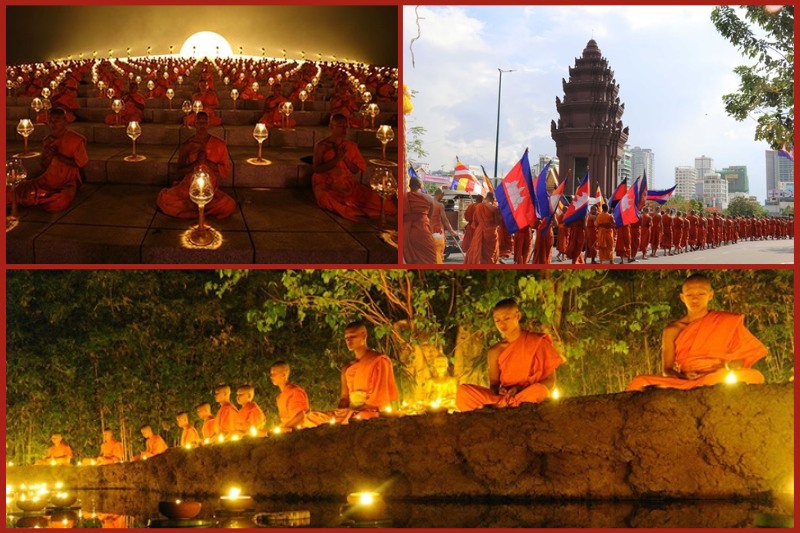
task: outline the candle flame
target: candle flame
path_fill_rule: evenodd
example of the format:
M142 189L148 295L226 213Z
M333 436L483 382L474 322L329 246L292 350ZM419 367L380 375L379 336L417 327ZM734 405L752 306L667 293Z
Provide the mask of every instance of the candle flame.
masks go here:
M387 406L384 408L384 412L388 413L392 413L392 408L391 406Z
M180 504L183 502L179 499L178 499L176 500L175 501L176 504Z
M555 400L559 399L561 396L560 390L558 388L554 388L552 392L551 393L551 398Z
M336 423L336 422L335 418L331 418L329 422L330 425L335 425Z
M60 481L55 484L55 487L57 490L63 488L63 482L60 482Z
M241 489L238 487L234 487L229 490L228 495L231 498L238 498L241 494Z
M725 379L725 383L730 384L734 384L738 381L735 373L732 369L727 375Z
M255 426L251 426L249 432L251 436L257 436L257 429Z
M273 433L276 434L276 435L281 433L282 431L281 427L279 426L277 426L272 429Z
M240 438L238 434L233 434L230 439L232 441L236 441L240 440Z
M188 450L192 449L192 444L190 443L186 443L184 446L184 448Z
M203 444L209 444L210 442L210 438L205 438L203 442L205 443Z
M225 439L224 434L220 434L217 440L218 440L219 444L220 443L224 442Z
M374 493L368 492L364 492L359 494L359 505L370 505L374 504L375 500Z

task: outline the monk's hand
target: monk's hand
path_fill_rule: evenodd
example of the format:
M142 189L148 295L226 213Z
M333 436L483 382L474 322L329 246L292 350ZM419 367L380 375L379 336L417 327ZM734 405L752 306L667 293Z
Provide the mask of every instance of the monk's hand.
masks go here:
M692 380L697 379L703 375L703 374L696 372L687 372L683 374L686 378Z

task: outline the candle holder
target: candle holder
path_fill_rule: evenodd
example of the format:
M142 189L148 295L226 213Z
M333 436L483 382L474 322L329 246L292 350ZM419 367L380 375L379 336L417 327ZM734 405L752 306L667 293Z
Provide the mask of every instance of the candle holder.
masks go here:
M63 509L71 507L77 500L77 496L73 493L67 492L57 492L56 494L52 495L50 499L53 506L57 508Z
M305 87L305 90L310 94L312 91L313 93L314 85L311 83L307 83Z
M195 100L192 104L192 111L196 114L202 111L203 111L204 107L202 101L198 100Z
M372 93L369 91L364 91L361 96L364 103L369 103L372 99Z
M15 83L12 79L8 79L6 83L7 89L7 97L11 97L14 87Z
M281 104L280 111L283 117L282 120L283 126L279 129L291 131L295 129L289 127L289 118L293 111L293 106L291 102L288 101Z
M179 76L178 76L176 80L179 85L182 85L184 80L183 76L181 75Z
M153 98L153 91L155 88L155 84L153 80L149 80L146 85L148 90L149 90L149 94L148 98Z
M198 515L202 508L201 502L176 500L174 501L160 501L158 508L159 512L171 520L188 520L192 519Z
M51 94L51 89L47 87L44 87L41 91L41 95L43 99L49 99L52 93ZM51 82L51 84L53 83L55 82Z
M96 86L100 93L100 97L102 98L105 93L106 84L103 80L99 80L96 84Z
M13 158L7 162L7 186L11 187L12 204L11 209L11 213L6 218L6 231L8 232L15 228L19 222L17 203L16 190L17 186L27 177L27 170L19 158Z
M199 213L198 225L192 229L188 236L189 241L194 245L200 247L206 247L212 244L214 240L214 233L212 228L206 227L204 220L204 206L211 201L214 195L214 188L209 175L202 165L194 172L189 192L190 199L198 205Z
M172 88L168 88L166 91L166 96L168 100L169 104L169 110L172 110L172 99L174 98L175 94L174 90Z
M233 109L236 110L236 103L239 96L239 92L236 88L232 89L230 95L233 102Z
M381 125L376 132L376 137L382 144L382 159L369 159L370 162L376 165L386 167L393 167L397 166L397 163L387 160L386 153L387 144L392 141L395 137L394 131L390 125Z
M111 104L111 108L115 114L115 124L110 126L118 128L124 126L120 122L120 112L124 107L123 103L121 99L114 99Z
M188 100L184 100L182 104L181 108L185 115L191 114L192 110L192 103Z
M374 123L375 119L379 114L380 110L379 106L375 103L369 103L367 106L367 115L371 117L371 121L369 131L374 131L375 129Z
M275 82L275 81L274 77L269 77L268 80L268 85L271 87Z
M137 162L145 160L146 156L136 154L136 139L141 136L142 131L141 127L137 121L132 121L128 124L126 132L128 136L132 139L132 154L124 158L125 161L132 162Z
M24 137L24 145L23 152L14 155L13 157L22 158L30 158L39 156L42 153L33 151L29 153L28 149L28 138L34 130L34 125L30 119L21 119L17 126L17 133Z
M114 88L108 88L106 91L106 96L109 100L113 100L113 99L116 94Z
M262 158L262 142L268 138L268 130L265 124L261 123L256 123L253 133L253 136L258 143L258 158L251 158L247 159L247 162L252 165L263 166L271 164L269 160Z
M309 93L305 90L301 90L298 94L298 96L301 102L301 111L304 111L304 105L306 100L307 100Z
M31 107L34 112L34 116L33 121L34 119L36 125L44 125L44 122L38 122L38 117L43 108L43 103L42 99L38 97L34 97L31 101Z
M219 498L220 505L226 510L232 512L242 512L248 509L252 508L253 502L251 497L241 495L241 489L235 487L229 490L228 494Z
M386 227L386 222L385 209L386 199L397 192L397 182L390 167L379 165L374 169L370 179L370 186L381 198L380 224L382 229Z
M230 78L227 76L226 75L223 79L223 83L225 86L229 85L230 81Z

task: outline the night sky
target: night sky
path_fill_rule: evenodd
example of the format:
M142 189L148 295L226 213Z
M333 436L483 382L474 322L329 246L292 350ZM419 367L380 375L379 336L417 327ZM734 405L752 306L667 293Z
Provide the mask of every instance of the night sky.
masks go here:
M323 53L322 60L345 59L385 66L397 66L398 14L397 6L170 6L7 6L6 11L7 53L6 64L13 64L50 60L72 54L75 60L81 52L89 59L95 49L102 58L111 47L116 57L124 57L129 46L133 55L145 55L147 47L151 46L153 55L168 54L170 44L178 51L188 36L200 31L214 31L226 38L236 53L241 45L245 55L261 56L261 48L265 47L267 56L282 57L281 50L285 48L287 58L301 59L300 51L305 51L307 59L317 59L317 53Z

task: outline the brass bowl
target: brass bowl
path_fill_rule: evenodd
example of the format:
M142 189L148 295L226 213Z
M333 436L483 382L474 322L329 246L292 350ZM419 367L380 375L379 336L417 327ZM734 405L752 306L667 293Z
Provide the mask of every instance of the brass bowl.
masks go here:
M47 528L50 522L43 516L24 516L16 520L15 526L18 528Z
M21 511L26 512L34 512L41 511L47 506L48 502L48 498L39 498L37 499L33 499L17 500L16 505Z
M158 508L160 513L169 519L174 520L188 520L193 518L200 513L202 506L201 502L191 501L160 501Z
M58 508L67 508L73 505L77 500L77 495L70 493L58 493L51 496L50 500L53 505Z
M253 504L252 497L246 496L230 497L224 496L219 498L220 503L223 508L229 511L239 512L251 508Z

